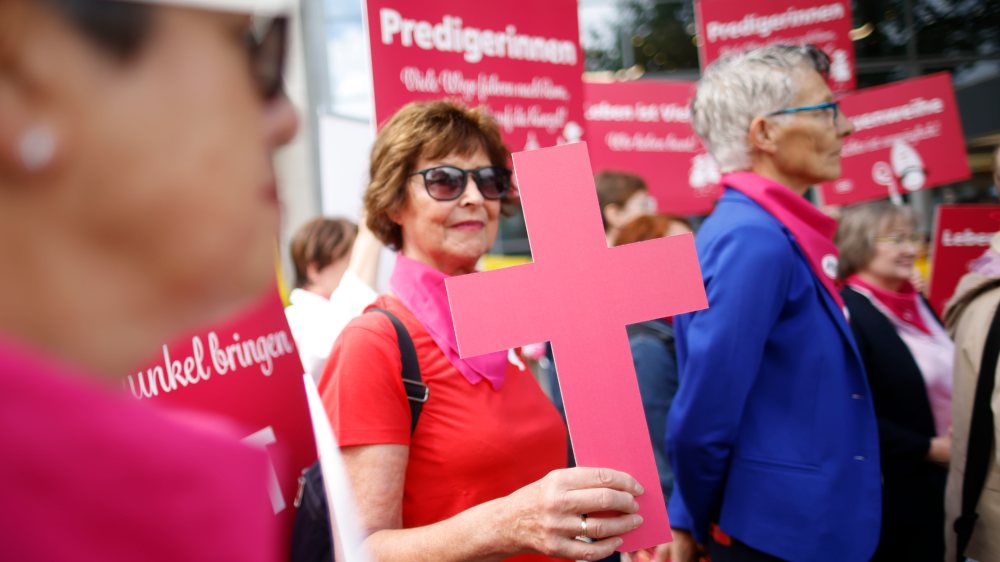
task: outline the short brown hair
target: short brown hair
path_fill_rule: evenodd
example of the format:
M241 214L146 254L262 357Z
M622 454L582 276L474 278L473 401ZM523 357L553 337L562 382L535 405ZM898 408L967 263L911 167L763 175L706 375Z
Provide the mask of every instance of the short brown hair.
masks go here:
M866 267L874 256L876 239L885 227L898 220L904 220L912 226L916 224L915 214L910 207L897 205L885 200L845 208L842 212L835 240L840 253L838 265L838 277L842 280Z
M635 193L648 190L646 183L641 177L630 173L614 171L602 171L595 176L595 182L605 230L609 229L604 209L611 204L622 208Z
M319 217L306 223L297 230L290 243L290 252L295 270L295 286L299 288L304 287L309 281L307 273L309 264L321 269L347 256L350 251L358 232L358 226L347 219Z
M402 228L390 217L405 206L407 199L407 182L419 159L436 160L452 154L468 156L480 148L486 153L492 165L507 166L511 154L502 141L497 123L482 108L471 109L452 101L412 102L402 108L385 123L377 137L371 152L369 182L364 198L368 226L378 239L391 249L402 249Z
M622 227L614 241L615 246L627 244L664 237L673 223L679 223L691 230L690 222L684 218L661 214L645 215L637 217Z

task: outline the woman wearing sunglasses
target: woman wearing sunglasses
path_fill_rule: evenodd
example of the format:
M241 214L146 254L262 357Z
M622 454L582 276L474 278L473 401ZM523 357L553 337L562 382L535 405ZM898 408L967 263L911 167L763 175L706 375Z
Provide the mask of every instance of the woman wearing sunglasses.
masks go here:
M268 468L263 454L244 447L228 435L124 397L121 381L178 334L218 320L256 300L273 281L273 242L279 218L272 154L296 133L296 115L280 91L284 41L281 22L251 26L250 14L259 6L277 7L278 2L185 0L182 7L165 2L115 2L108 0L6 0L0 3L0 251L4 265L0 280L0 447L0 542L5 560L277 560L280 549L274 515L266 495Z
M882 201L847 208L842 214L836 239L840 250L840 274L846 285L842 294L850 315L851 325L867 374L878 421L883 481L883 511L879 546L873 561L941 561L945 554L944 500L951 442L952 386L955 347L942 324L911 282L919 239L914 230L916 222L912 209Z
M446 102L408 104L384 125L372 150L369 186L364 200L370 228L385 244L399 251L389 290L374 303L400 319L413 340L426 393L420 416L413 431L408 395L401 378L401 360L393 325L384 314L368 313L350 323L336 342L319 387L343 452L371 552L377 561L436 561L561 558L594 560L609 555L620 543L618 536L640 525L635 498L642 490L629 475L611 470L587 468L561 469L566 463L566 434L561 418L517 357L504 352L464 360L459 358L444 283L446 277L470 273L495 240L501 208L512 192L509 152L502 143L496 123L482 112ZM587 518L587 512L611 512Z

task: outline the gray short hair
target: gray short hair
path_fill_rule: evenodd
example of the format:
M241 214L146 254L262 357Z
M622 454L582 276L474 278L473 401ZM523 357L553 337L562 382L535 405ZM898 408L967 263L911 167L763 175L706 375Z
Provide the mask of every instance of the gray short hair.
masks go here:
M883 200L845 208L841 215L835 240L839 250L838 277L842 280L865 268L874 256L876 239L888 225L900 220L904 221L912 227L916 227L916 215L910 207L896 205Z
M718 59L708 66L699 82L691 106L693 127L719 165L720 171L724 173L750 169L750 155L747 136L752 119L786 108L796 95L791 73L803 64L825 76L829 70L829 57L814 45L799 46L786 44L775 44Z

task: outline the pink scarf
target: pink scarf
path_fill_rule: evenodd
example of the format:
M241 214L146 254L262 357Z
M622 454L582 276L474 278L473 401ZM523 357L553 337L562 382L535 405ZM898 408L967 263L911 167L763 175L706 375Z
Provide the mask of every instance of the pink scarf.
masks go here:
M497 352L463 359L459 356L455 332L444 281L449 276L429 266L398 254L394 270L389 281L389 289L414 315L426 329L434 341L445 354L452 365L473 385L484 379L488 380L494 390L499 390L502 386L508 365L507 352Z
M839 251L833 241L837 227L836 221L822 213L806 199L784 186L772 180L751 172L736 172L724 175L721 179L721 183L742 193L760 205L786 227L792 234L797 244L807 257L815 275L821 282L840 309L844 311L844 305L836 280Z
M926 334L931 335L931 330L923 320L918 307L918 293L913 285L909 281L905 281L898 291L891 291L869 283L857 275L851 275L846 281L847 285L872 295L880 303L902 321L913 326Z

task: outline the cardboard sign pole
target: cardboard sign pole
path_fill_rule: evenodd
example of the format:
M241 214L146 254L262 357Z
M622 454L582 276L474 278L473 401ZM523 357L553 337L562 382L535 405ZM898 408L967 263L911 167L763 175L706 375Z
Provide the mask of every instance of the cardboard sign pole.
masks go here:
M607 467L630 473L647 491L638 500L645 523L640 528L623 536L621 551L634 551L670 541L669 525L624 326L703 308L707 303L692 236L687 234L608 249L585 143L514 154L514 161L534 263L500 270L450 278L446 282L461 355L472 356L541 341L551 340L575 453L579 466Z

